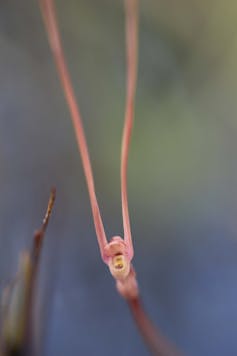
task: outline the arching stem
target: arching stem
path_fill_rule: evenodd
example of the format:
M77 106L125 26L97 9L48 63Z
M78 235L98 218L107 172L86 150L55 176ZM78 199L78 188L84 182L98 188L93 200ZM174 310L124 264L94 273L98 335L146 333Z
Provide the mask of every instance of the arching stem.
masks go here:
M127 177L128 155L133 125L134 117L134 105L136 89L137 67L137 50L138 34L137 36L138 28L138 7L137 0L124 0L125 4L126 22L126 39L127 73L126 96L126 102L124 124L121 152L121 190L122 210L124 233L124 238L129 250L130 258L132 259L134 252L132 240L128 205L127 188Z
M81 157L89 195L93 218L96 232L101 255L104 260L104 248L107 243L107 240L96 195L95 191L95 187L92 169L90 161L90 157L83 126L79 107L77 103L70 76L66 63L65 57L58 28L55 9L53 0L39 0L40 5L49 41L63 89L70 112L79 150Z

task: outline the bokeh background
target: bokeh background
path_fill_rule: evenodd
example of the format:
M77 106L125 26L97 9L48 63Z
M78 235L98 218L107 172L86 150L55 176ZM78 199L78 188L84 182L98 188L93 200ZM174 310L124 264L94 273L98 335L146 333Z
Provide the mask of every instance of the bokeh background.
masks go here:
M189 356L237 355L237 281L236 277L237 265L237 99L237 2L229 0L140 0L140 37L138 85L136 107L136 118L129 162L128 186L130 211L135 248L135 264L145 305L149 314L165 335ZM37 307L41 354L46 356L85 355L147 355L147 351L136 330L126 305L116 292L113 281L99 255L83 172L68 111L52 59L36 0L0 0L0 286L1 290L16 273L19 252L30 246L33 232L40 224L51 185L57 186L57 199L43 251ZM123 2L106 0L56 0L63 41L78 100L82 111L95 177L97 191L108 236L122 233L119 170L119 160L125 97L125 59Z

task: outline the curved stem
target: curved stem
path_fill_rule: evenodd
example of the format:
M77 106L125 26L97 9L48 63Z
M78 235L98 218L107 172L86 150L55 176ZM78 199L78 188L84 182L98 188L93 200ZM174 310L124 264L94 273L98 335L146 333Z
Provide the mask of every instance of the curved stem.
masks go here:
M93 218L96 232L101 255L103 259L104 248L107 243L106 236L96 196L94 181L87 144L79 108L76 102L76 99L67 66L59 32L53 0L39 0L42 13L49 41L56 65L66 99L70 111L71 117L75 132L78 146L82 161L84 172L89 193L90 202L92 210Z
M152 354L158 356L181 356L181 354L167 341L163 335L161 335L152 323L144 310L140 299L138 297L136 298L127 300L129 307L131 311L136 324L140 332L144 339Z
M121 155L121 189L122 209L124 233L124 237L125 241L128 246L130 255L129 257L132 258L134 253L131 232L127 192L127 175L128 155L132 130L134 118L134 105L136 88L137 66L137 37L138 17L137 0L125 0L126 24L126 38L127 60L127 73L126 96L126 104L122 142Z

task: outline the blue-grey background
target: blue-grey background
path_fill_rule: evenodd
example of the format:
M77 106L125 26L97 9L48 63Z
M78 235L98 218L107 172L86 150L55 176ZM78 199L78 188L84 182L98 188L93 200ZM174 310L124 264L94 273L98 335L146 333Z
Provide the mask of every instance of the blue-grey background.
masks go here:
M140 0L140 37L138 85L136 107L136 117L129 162L128 186L130 211L135 250L134 262L147 311L166 336L189 356L229 356L237 354L237 156L237 2L229 0ZM29 247L34 229L40 225L51 185L57 186L57 199L43 251L37 309L40 339L45 342L40 354L45 356L86 355L148 355L124 302L117 294L114 283L99 255L83 172L68 111L52 59L36 0L0 0L0 289L16 274L19 252ZM125 82L124 19L122 1L100 0L56 0L65 51L83 118L92 160L98 196L108 236L122 234L119 171L120 146L124 112Z

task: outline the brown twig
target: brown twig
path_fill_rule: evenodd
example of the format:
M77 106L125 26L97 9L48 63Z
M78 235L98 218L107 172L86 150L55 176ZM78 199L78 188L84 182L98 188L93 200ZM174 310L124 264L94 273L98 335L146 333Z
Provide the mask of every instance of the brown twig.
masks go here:
M0 356L23 356L32 354L33 320L33 310L35 299L35 288L39 262L41 249L45 233L51 213L55 199L56 190L52 188L45 216L41 228L35 232L32 249L21 254L19 264L17 276L16 280L9 290L7 303L4 315L4 319L2 325L1 335Z
M26 334L27 338L27 344L28 352L31 356L34 345L34 320L33 313L35 300L37 276L38 272L41 253L43 243L46 231L48 224L52 211L56 197L56 189L53 187L51 190L46 211L43 220L41 228L35 231L34 235L33 244L31 252L32 268L30 279L30 284L28 308L28 318Z
M40 251L43 241L44 237L52 211L53 207L56 197L56 189L52 187L51 191L47 207L46 211L42 224L41 228L37 230L34 234L33 244L32 251L32 258L36 260L38 259Z

